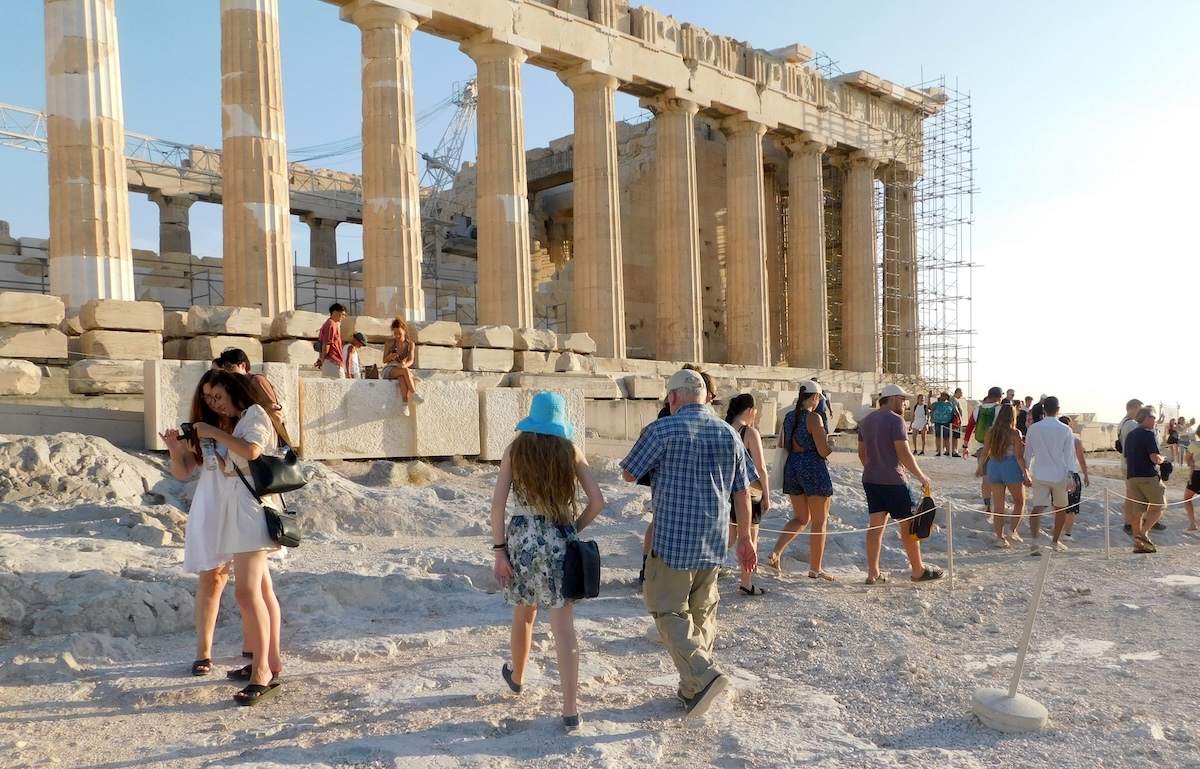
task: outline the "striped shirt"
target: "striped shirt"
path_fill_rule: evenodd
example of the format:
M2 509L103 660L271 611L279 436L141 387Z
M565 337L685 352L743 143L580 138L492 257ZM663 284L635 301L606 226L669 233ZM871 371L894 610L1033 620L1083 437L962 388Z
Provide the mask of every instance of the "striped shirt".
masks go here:
M653 470L651 489L655 513L652 548L669 568L685 570L713 568L720 565L726 556L731 495L747 488L758 476L743 443L733 429L703 404L683 405L672 417L657 420L648 425L620 466L636 479Z

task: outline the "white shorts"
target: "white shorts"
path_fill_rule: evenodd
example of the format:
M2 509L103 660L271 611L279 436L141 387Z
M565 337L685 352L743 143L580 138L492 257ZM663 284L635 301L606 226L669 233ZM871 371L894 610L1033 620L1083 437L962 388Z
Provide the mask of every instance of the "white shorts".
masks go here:
M1030 503L1032 507L1052 507L1056 509L1065 509L1068 504L1068 481L1050 482L1034 480L1030 494Z

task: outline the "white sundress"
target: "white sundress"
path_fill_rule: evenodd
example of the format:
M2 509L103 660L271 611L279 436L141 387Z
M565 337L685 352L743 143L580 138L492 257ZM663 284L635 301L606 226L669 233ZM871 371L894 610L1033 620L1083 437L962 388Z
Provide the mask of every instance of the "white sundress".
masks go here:
M186 573L198 573L218 568L229 561L228 557L223 558L219 556L217 544L222 498L225 491L225 479L220 469L210 470L201 462L199 476L188 513L184 545L183 568ZM217 444L217 454L222 457L226 457L227 449L223 444Z
M235 465L241 469L247 483L253 485L248 461L233 452L229 452L226 461L226 469L230 474L222 479L224 484L221 503L218 509L218 533L216 546L219 557L230 558L235 554L262 551L274 551L281 548L269 536L262 507L234 470ZM234 429L233 436L264 447L264 451L274 454L278 439L273 424L264 410L259 405L252 405L242 415ZM263 503L275 509L283 509L278 495L263 496Z

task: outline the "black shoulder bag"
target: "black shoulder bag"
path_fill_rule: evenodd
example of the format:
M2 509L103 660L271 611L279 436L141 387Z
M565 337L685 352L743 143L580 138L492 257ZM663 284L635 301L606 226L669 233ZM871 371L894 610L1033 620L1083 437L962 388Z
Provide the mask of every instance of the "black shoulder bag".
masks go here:
M568 540L564 557L562 594L564 598L575 600L598 597L600 590L600 557L597 543L593 541L584 541L573 535Z
M254 487L259 495L280 494L297 490L307 484L300 467L298 457L293 449L286 444L282 444L286 449L280 457L263 453L256 459L249 461L250 474L254 481Z
M287 510L286 504L281 494L280 498L283 508L281 512L265 505L259 493L250 484L237 465L233 463L239 477L263 509L269 535L273 541L285 547L296 548L301 544L302 535L296 514ZM251 462L251 471L254 475L254 466ZM281 493L279 492L265 492L269 493Z

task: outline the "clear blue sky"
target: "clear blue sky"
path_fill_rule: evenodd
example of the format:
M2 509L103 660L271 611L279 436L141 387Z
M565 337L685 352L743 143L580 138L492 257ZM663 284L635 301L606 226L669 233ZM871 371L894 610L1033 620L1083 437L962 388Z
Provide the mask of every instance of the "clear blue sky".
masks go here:
M1200 3L1187 1L1138 3L1065 1L1056 3L854 2L839 6L795 0L660 0L648 3L664 13L769 50L797 42L830 55L845 72L863 69L905 85L943 75L972 95L977 195L973 231L975 376L967 392L979 396L991 383L1014 388L1021 394L1058 393L1068 411L1087 410L1115 420L1128 397L1181 405L1189 416L1200 409L1195 324L1200 287L1193 193L1200 171L1194 140L1200 112L1193 85L1200 68ZM218 0L117 0L127 130L177 141L220 147ZM359 33L321 0L280 0L288 145L294 149L357 135L360 121ZM42 2L5 0L1 1L0 102L45 107ZM48 232L45 155L0 147L0 219L10 221L15 236L45 237ZM551 73L525 67L526 144L533 148L572 131L570 92ZM473 63L452 44L417 32L414 60L418 112L446 99L453 84L473 76ZM193 209L193 240L196 253L220 254L219 208L198 203ZM135 247L157 249L157 209L138 194L131 204ZM421 125L420 149L433 150L449 117ZM342 256L357 253L361 228L344 224L338 231ZM302 261L306 261L307 227L296 223L292 239ZM632 99L620 96L616 113L623 118L640 112ZM357 171L358 157L325 164Z

